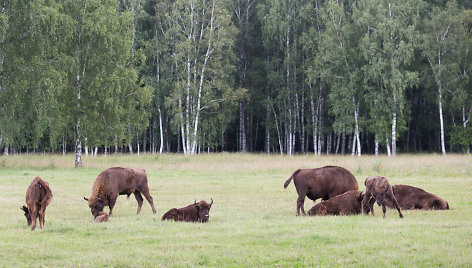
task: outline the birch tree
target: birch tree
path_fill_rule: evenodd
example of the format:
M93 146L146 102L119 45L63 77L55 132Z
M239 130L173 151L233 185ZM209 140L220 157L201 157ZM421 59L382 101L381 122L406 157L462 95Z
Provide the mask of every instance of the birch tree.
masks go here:
M199 1L195 0L187 1L182 1L171 2L171 8L169 36L173 36L172 61L175 66L175 81L171 98L168 102L175 112L174 120L178 122L182 147L185 154L196 154L197 150L202 112L203 110L210 109L216 104L227 101L231 91L232 81L231 77L233 67L232 62L234 58L233 51L235 29L231 22L231 17L226 8L224 2L214 1Z
M387 137L391 142L391 155L396 155L396 145L398 130L404 128L404 120L400 121L405 101L405 89L413 85L416 80L417 74L406 69L413 56L417 33L415 29L416 25L419 1L375 0L364 0L358 2L359 6L357 20L364 33L360 47L369 63L365 67L366 83L371 84L369 97L375 100L370 106L375 120L381 120L386 117L376 114L388 110L391 115L391 136ZM383 136L383 127L373 129L377 137Z
M460 43L458 39L461 28L460 12L455 2L449 1L445 10L438 7L434 7L430 15L425 22L427 29L423 36L424 44L422 55L429 66L432 73L432 78L436 84L440 131L441 152L444 156L446 154L445 139L445 131L443 109L445 91L449 88L453 79L457 78L453 73L459 60L454 53Z
M133 32L132 21L132 14L125 12L117 13L118 2L113 0L104 1L92 0L73 1L64 1L61 9L66 19L63 35L58 36L61 45L61 63L59 67L63 72L64 82L61 92L57 96L63 104L60 113L73 127L75 144L75 167L82 167L82 144L86 136L91 143L114 139L123 140L128 126L133 122L133 126L144 123L141 115L150 95L147 87L143 87L137 84L137 73L134 67L142 59L131 56L131 45Z

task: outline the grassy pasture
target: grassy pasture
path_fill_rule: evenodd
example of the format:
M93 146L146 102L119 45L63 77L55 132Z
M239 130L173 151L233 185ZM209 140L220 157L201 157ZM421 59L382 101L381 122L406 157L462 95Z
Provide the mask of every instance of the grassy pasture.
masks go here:
M375 267L386 266L416 267L431 266L472 267L472 158L460 155L401 155L394 158L366 156L360 158L348 156L298 156L290 157L244 154L205 154L190 157L170 154L166 155L114 155L84 158L84 169L73 168L73 156L43 155L0 156L0 267L48 266L88 267L111 266L118 267L221 266L274 266L278 267L361 266ZM382 219L381 207L375 206L377 216L317 217L295 217L297 195L292 181L285 191L282 185L295 169L320 167L328 164L344 166L355 175L363 191L366 176L385 174L393 185L398 183L415 185L445 198L452 209L448 211L404 211L405 219L400 219L395 210L387 210L387 219ZM141 215L135 215L137 204L134 198L119 197L110 222L98 224L94 222L84 197L89 197L94 179L101 170L113 166L139 167L147 170L150 188L158 213L154 215L145 199ZM54 197L47 210L45 229L32 232L27 226L25 218L19 208L24 202L26 188L36 175L49 182ZM181 207L200 199L209 201L211 196L214 200L209 223L201 224L166 222L159 221L162 214L172 207ZM305 211L312 206L313 202L306 199Z

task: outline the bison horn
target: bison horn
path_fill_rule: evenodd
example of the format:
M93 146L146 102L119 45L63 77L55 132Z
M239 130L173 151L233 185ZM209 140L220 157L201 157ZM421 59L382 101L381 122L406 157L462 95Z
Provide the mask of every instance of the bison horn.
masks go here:
M84 200L88 201L88 198L84 197Z
M194 201L194 205L196 205L197 204L195 199Z
M211 197L211 203L208 205L211 207L213 203L213 199Z

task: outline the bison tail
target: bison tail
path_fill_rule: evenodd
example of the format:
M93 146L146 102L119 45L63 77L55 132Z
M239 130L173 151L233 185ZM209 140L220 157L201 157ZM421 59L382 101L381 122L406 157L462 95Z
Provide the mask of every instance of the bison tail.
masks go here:
M296 177L296 176L301 170L302 169L297 169L288 179L284 184L284 189L286 189L290 183L292 179Z

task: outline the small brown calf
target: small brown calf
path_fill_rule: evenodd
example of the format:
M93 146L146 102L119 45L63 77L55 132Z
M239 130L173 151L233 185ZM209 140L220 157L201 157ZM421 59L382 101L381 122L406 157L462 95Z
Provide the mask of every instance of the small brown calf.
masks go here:
M377 204L382 206L383 218L385 218L386 206L389 204L393 204L398 211L400 218L404 218L397 200L394 194L392 187L386 178L382 176L375 176L369 177L365 180L366 191L364 197L362 201L362 209L364 214L368 214L370 210L374 217L373 202L369 202L372 197L377 201Z
M44 181L37 176L30 184L26 192L26 202L27 206L20 207L21 211L22 209L29 225L31 225L32 230L35 230L37 217L39 216L40 229L42 229L44 225L45 219L45 212L46 208L49 204L53 196L48 183Z

